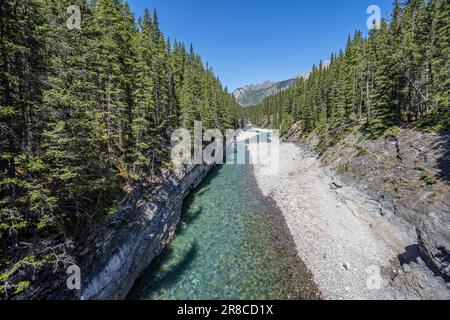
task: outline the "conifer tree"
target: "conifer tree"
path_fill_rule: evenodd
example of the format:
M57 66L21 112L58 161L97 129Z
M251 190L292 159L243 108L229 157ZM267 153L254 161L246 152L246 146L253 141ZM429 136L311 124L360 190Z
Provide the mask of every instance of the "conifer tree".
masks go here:
M388 134L397 126L414 123L416 127L432 130L441 130L450 126L449 94L449 14L450 6L446 0L411 0L403 2L396 0L390 20L383 19L379 28L373 28L365 40L360 31L356 31L353 37L349 36L345 50L340 50L338 54L333 54L327 67L322 64L313 67L308 79L299 79L296 85L287 90L268 97L258 106L244 109L240 114L255 123L280 129L286 123L290 121L288 116L300 123L302 135L306 136L313 132L323 137L325 126L329 133L327 146L337 142L343 135L354 127L364 124L363 129L368 136L375 138Z
M450 39L450 31L449 27L450 19L450 2L443 0L430 0L430 7L432 18L431 34L432 44L430 47L430 53L431 57L433 97L434 106L439 114L443 115L447 123L445 124L448 128L450 117L449 119L450 91L450 49L449 45Z

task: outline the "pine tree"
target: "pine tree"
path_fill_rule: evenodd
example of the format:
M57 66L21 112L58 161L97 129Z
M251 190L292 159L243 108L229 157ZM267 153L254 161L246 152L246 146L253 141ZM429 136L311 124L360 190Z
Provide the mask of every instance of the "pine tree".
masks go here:
M396 55L396 50L393 44L396 40L397 33L389 29L385 21L382 21L380 33L377 37L375 45L377 49L375 60L375 75L371 114L368 131L373 137L377 137L381 135L390 127L396 124L399 110L399 98L398 77L399 73L398 68L398 58Z
M20 233L28 230L28 226L36 222L33 213L29 211L30 202L38 187L34 181L36 173L42 165L38 158L40 140L39 135L43 121L39 119L39 106L41 105L46 65L43 28L44 20L42 9L39 2L35 0L26 0L18 2L9 0L0 2L0 196L0 232L13 235L11 238L0 238L0 256L3 250L14 247L20 239Z
M450 103L450 49L448 44L450 41L450 31L449 27L450 19L450 2L443 0L431 0L430 5L432 13L432 28L431 32L432 44L430 49L433 81L433 101L438 114L443 115L446 122L444 125L448 127L450 123L449 107Z
M141 32L137 34L134 40L136 58L135 73L135 89L134 96L136 100L132 115L133 146L134 146L133 160L131 172L131 178L136 181L139 181L145 172L155 173L156 165L152 152L156 146L155 142L159 141L155 137L157 131L156 128L154 94L154 80L152 59L155 46L153 39L153 26L149 11L146 10L143 17L139 21Z
M317 129L320 141L318 145L318 151L323 152L328 148L329 144L329 126L327 118L327 108L324 106L322 106L320 113Z

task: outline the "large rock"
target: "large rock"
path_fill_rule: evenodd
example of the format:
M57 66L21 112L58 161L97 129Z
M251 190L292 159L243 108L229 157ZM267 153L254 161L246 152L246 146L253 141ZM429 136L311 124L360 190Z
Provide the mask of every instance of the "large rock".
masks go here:
M437 214L431 214L429 218L424 221L417 229L419 245L422 253L435 272L439 273L447 282L450 282L450 213L446 212L442 212Z

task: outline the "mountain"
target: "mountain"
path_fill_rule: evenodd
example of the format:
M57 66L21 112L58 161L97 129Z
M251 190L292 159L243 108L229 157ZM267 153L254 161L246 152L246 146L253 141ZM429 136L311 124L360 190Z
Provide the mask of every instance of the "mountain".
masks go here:
M233 95L241 106L246 107L256 105L262 102L264 98L270 95L275 94L278 92L286 89L293 85L297 80L297 78L293 78L288 80L277 82L266 81L260 84L254 85L248 85L241 88L236 89L233 93Z
M271 95L275 94L288 88L295 84L297 80L301 78L308 79L311 73L312 72L306 72L302 74L290 79L277 82L267 81L259 84L253 85L248 85L237 89L232 93L235 98L239 104L243 107L248 107L260 104L265 98ZM330 63L330 61L327 61L322 64L326 68Z

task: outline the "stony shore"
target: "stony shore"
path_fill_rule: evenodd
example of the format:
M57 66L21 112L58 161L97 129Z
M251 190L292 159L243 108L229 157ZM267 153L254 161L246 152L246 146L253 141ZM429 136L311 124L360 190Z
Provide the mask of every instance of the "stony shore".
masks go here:
M281 210L295 242L298 254L311 272L318 287L325 299L450 299L450 291L444 280L434 274L414 251L417 244L416 229L405 221L396 221L396 217L388 219L381 214L384 206L354 186L342 183L337 175L324 167L318 158L301 146L291 143L282 143L280 147L280 166L277 175L265 176L261 166L255 166L254 173L259 187L266 197L270 197Z

